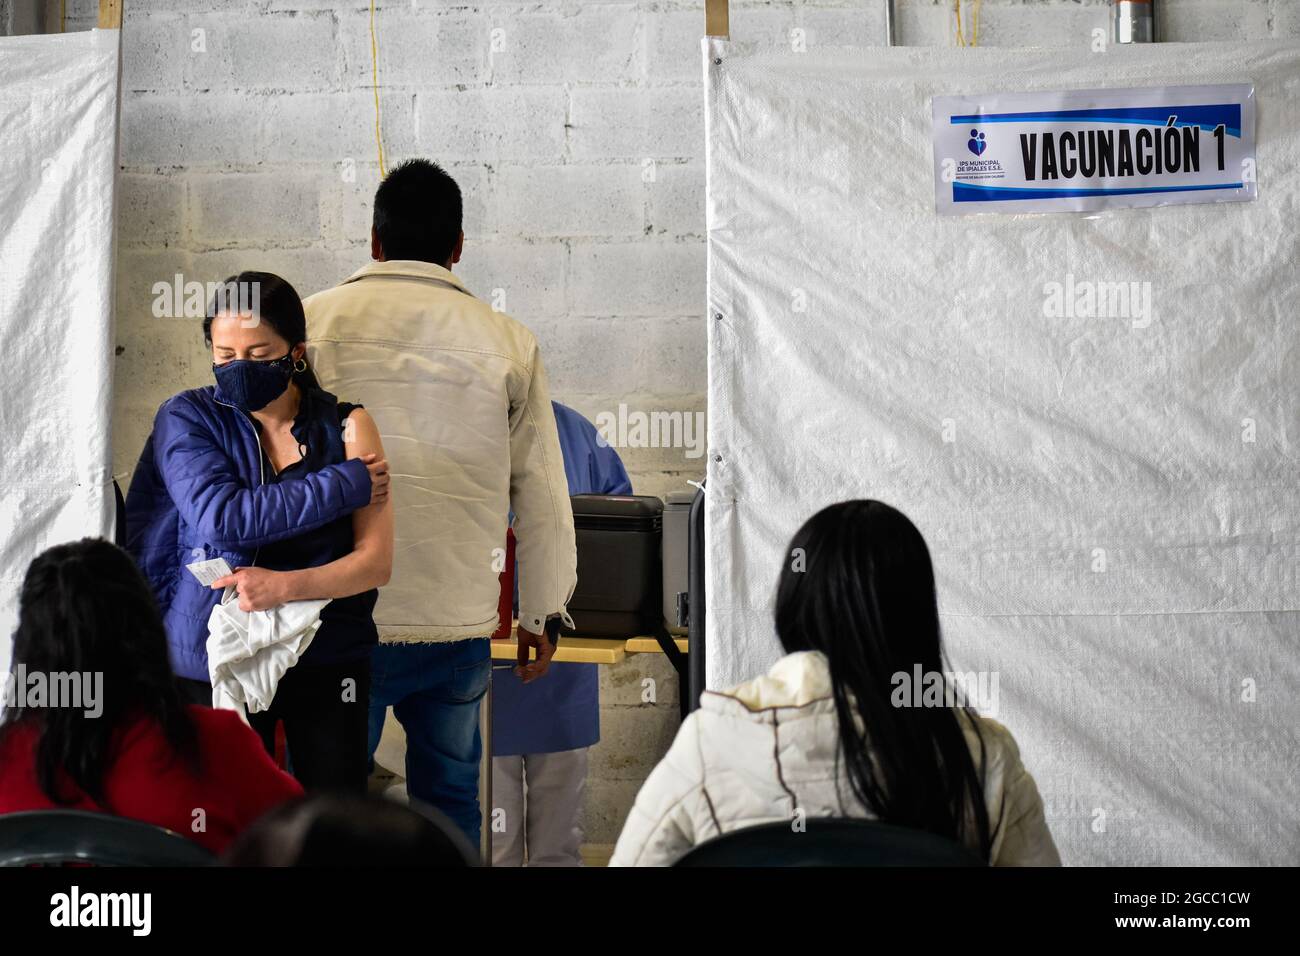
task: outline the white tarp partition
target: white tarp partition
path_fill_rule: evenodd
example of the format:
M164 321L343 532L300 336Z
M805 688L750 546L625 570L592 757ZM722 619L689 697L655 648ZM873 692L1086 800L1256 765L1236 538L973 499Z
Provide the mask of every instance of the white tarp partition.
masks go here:
M114 515L111 464L113 248L120 31L95 30L70 34L0 38L0 133L6 157L0 169L0 380L0 437L5 473L0 485L0 674L8 671L18 591L29 561L48 546L86 536L112 536Z
M1098 54L1077 50L865 49L772 53L720 40L705 40L709 267L708 684L717 687L756 675L779 655L769 609L788 537L814 511L842 498L877 497L909 513L932 547L948 651L955 669L999 674L999 719L1016 733L1067 864L1295 863L1300 857L1300 601L1296 431L1300 409L1300 47L1276 44L1153 45ZM935 213L930 99L938 94L1253 82L1258 104L1259 201L1108 212L939 218ZM1048 317L1044 310L1048 283L1150 282L1152 319Z

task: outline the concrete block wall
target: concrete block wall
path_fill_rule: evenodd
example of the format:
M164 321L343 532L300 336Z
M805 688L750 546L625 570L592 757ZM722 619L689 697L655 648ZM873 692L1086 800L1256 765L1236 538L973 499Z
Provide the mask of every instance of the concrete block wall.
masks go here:
M387 164L412 155L430 155L449 165L466 192L468 245L460 270L473 288L531 326L542 340L556 396L592 417L626 403L630 410L705 411L702 127L699 52L703 0L527 2L405 0L378 4L380 105ZM177 275L205 282L249 266L281 272L305 294L340 280L365 261L370 199L378 179L368 5L364 0L131 0L126 5L118 316L119 338L115 474L128 478L156 404L179 387L207 380L207 361L194 320L158 320L150 312L154 283ZM879 0L732 0L732 37L776 45L879 44L885 27ZM1108 0L985 0L980 37L984 45L1079 45L1108 20ZM1300 32L1300 4L1294 0L1165 0L1161 12L1166 40L1260 38ZM703 472L699 448L624 448L637 490L661 495ZM899 42L909 45L954 43L953 4L947 0L897 0ZM67 29L92 26L96 0L71 0Z
M419 154L447 164L466 193L466 253L459 269L472 289L530 326L542 342L555 396L590 416L619 409L704 412L706 384L703 130L701 108L703 0L455 0L406 0L378 3L380 105L387 162ZM279 272L306 294L337 282L368 260L369 202L378 180L371 73L369 4L363 0L126 0L114 471L125 486L158 403L182 388L210 382L210 363L195 319L155 319L150 309L155 282L218 280L245 267ZM586 812L591 842L612 843L640 782L668 745L676 726L675 679L662 657L644 654L602 674L604 740L594 751ZM778 45L878 44L884 41L883 3L878 0L732 0L732 38ZM981 45L1084 45L1108 19L1108 0L984 0L980 28ZM1300 0L1163 0L1164 40L1254 39L1300 35ZM662 495L703 474L703 460L679 448L626 448L622 452L638 492ZM955 42L952 0L897 0L900 44L951 45ZM93 26L96 0L68 0L68 30ZM646 678L655 680L657 704L641 701Z

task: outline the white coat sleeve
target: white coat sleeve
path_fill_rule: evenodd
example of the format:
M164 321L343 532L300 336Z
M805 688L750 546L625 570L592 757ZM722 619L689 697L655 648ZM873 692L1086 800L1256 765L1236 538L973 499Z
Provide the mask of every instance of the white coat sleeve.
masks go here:
M706 791L699 741L699 711L686 717L667 753L651 773L639 792L610 859L609 866L670 866L697 844L719 834Z
M994 725L1000 751L1001 797L997 806L989 806L990 826L994 829L991 862L995 866L1061 866L1061 860L1046 822L1043 803L1034 779L1022 762L1018 746L1009 731L1000 725Z
M556 422L540 352L534 340L531 346L527 374L519 376L510 401L511 505L515 515L516 555L519 579L519 624L532 632L541 632L547 618L558 613L571 626L566 609L576 584L576 548L572 512Z

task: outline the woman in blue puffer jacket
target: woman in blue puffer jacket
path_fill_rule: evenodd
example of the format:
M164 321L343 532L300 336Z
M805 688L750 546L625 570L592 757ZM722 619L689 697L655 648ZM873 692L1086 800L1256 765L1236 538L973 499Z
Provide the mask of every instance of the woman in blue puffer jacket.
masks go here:
M208 618L226 586L234 585L243 611L264 610L293 600L331 599L321 613L321 625L301 659L280 680L270 708L248 719L273 754L276 721L283 721L296 776L309 789L365 789L370 650L378 639L372 615L378 588L388 581L392 564L393 524L387 464L375 423L362 406L343 402L321 389L305 358L305 319L301 300L289 283L269 273L245 272L224 281L202 323L206 343L211 347L216 385L183 391L162 404L132 479L127 499L127 545L151 582L163 612L173 669L189 700L211 705L207 652ZM234 572L204 587L185 567L193 562L223 557Z

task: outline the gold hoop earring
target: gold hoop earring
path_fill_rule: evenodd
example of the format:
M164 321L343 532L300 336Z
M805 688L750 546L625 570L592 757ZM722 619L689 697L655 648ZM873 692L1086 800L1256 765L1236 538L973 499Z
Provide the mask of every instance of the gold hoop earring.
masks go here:
M304 359L300 358L294 361L293 370L298 373L304 373L307 369L307 364Z

